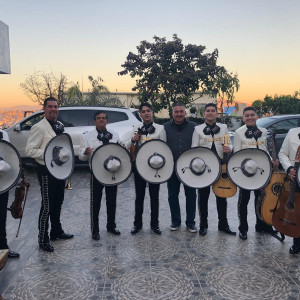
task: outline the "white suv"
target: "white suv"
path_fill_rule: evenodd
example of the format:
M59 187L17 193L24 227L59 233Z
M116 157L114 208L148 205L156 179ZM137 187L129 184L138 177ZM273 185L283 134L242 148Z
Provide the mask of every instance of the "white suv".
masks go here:
M70 134L73 144L75 156L78 156L78 151L80 144L80 136L84 133L94 128L94 114L98 111L105 111L108 116L108 122L107 129L113 129L117 131L121 140L125 140L130 138L132 131L132 127L136 125L138 126L142 125L138 114L138 110L126 108L104 107L75 106L73 107L60 107L59 110L58 120L64 124L66 133ZM29 133L32 126L43 118L44 114L43 110L40 110L14 124L6 130L9 136L10 141L16 148L19 152L22 159L26 162L25 149Z

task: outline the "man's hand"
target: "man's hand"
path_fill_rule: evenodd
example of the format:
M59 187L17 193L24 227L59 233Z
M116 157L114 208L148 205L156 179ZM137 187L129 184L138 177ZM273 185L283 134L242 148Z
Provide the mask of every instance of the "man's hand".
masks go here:
M279 160L277 158L276 160L271 162L277 167L279 166Z
M226 153L230 153L231 151L230 147L228 146L223 146L223 152Z
M85 150L84 154L89 156L90 154L91 156L91 152L92 153L94 149L89 147L88 146Z
M132 142L133 143L140 140L141 136L140 134L136 133L132 138L131 140Z
M293 168L291 168L288 174L291 179L294 180L295 180L296 176L296 170Z

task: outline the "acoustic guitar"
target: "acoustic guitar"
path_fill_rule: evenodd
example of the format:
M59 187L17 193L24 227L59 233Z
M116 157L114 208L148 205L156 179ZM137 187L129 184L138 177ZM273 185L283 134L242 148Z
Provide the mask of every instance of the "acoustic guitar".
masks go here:
M216 196L225 198L232 197L236 194L237 190L237 188L235 184L230 180L228 176L227 171L228 153L224 153L223 157L223 161L221 173L220 177L217 182L213 184L212 190ZM229 146L230 142L230 136L225 134L222 138L222 144L225 146Z
M290 180L290 191L283 191L280 195L277 205L273 214L272 221L273 225L279 232L283 234L291 237L296 238L300 237L300 193L296 193L297 183L297 179L293 180ZM300 154L300 146L299 146L296 153L295 162L294 168L297 170L299 166Z
M289 180L287 175L283 172L279 172L278 167L273 164L273 171L272 176L268 185L264 189L261 196L263 200L261 204L260 211L258 208L258 213L260 213L263 219L267 224L272 225L272 218L274 210L281 192L289 190ZM268 149L271 149L272 159L274 161L276 161L277 157L276 158L275 138L274 134L271 134L268 143Z

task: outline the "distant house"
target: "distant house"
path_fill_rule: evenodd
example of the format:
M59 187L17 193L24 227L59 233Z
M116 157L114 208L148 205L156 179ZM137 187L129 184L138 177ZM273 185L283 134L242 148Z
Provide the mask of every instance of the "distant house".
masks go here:
M0 22L0 74L11 74L10 58L9 39L9 29L7 25L1 21Z

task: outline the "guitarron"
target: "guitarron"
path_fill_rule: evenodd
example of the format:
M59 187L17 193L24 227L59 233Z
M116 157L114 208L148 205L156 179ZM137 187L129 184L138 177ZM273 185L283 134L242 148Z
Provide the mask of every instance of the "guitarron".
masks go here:
M272 176L268 185L264 189L262 193L263 199L261 205L260 212L263 219L267 224L272 225L272 218L274 211L276 205L281 192L289 190L289 183L288 176L283 172L279 172L278 167L273 164L273 171ZM272 160L276 162L277 156L276 158L275 139L275 134L270 134L268 149L271 149L272 156Z
M223 161L221 173L220 177L216 183L214 183L212 188L214 193L216 196L225 198L232 197L236 194L237 190L237 188L235 184L230 180L227 174L227 170L228 154L224 153L223 157ZM225 134L222 138L222 144L225 146L229 146L230 142L230 136Z
M272 221L274 227L281 233L291 237L296 238L300 237L300 193L296 193L297 181L296 179L294 180L290 180L290 191L283 191L280 195L277 205L273 214ZM299 146L296 153L295 162L294 168L297 170L299 166L300 154L300 146Z

